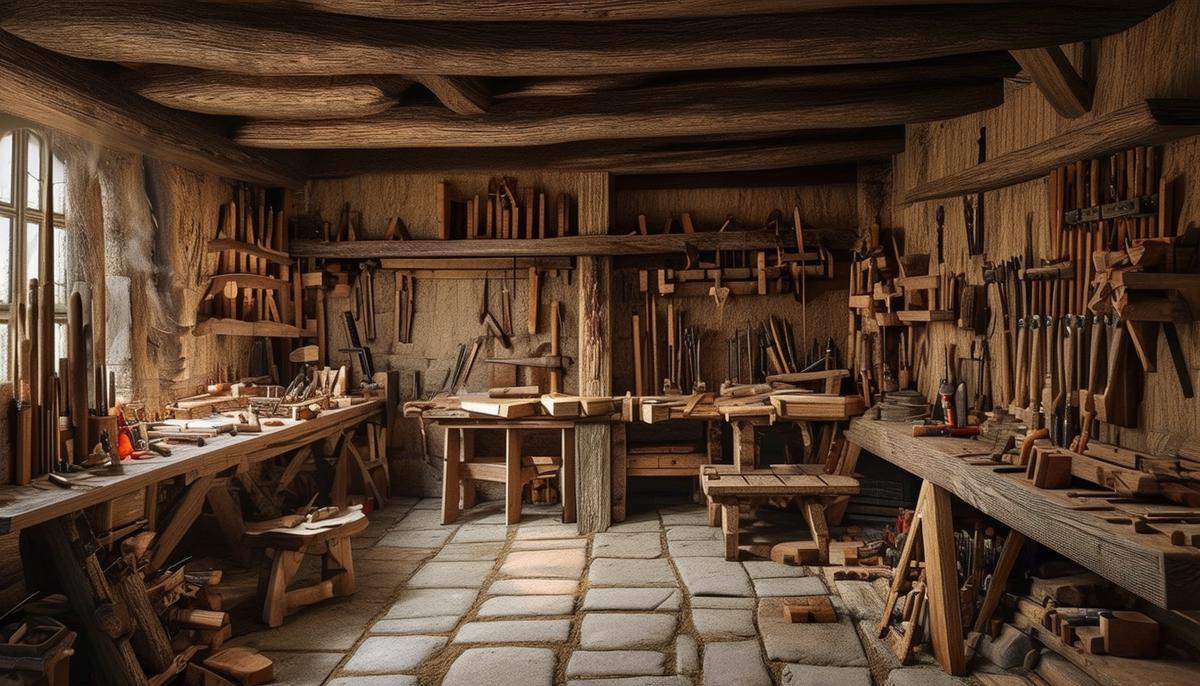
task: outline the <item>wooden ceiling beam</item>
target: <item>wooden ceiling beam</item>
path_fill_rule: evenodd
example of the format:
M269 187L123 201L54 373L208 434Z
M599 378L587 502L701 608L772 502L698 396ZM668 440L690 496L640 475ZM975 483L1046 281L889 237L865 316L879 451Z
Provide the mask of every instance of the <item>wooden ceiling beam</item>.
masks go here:
M273 186L296 187L302 185L301 177L272 154L237 147L209 122L198 116L177 111L146 100L122 88L114 88L111 76L92 65L51 53L0 31L0 107L5 113L33 123L117 149L139 153L197 171L212 173L228 178Z
M628 74L573 77L554 77L503 79L494 84L492 98L498 100L539 97L577 96L676 86L705 87L715 89L817 89L897 85L905 83L963 81L1011 77L1019 72L1020 67L1008 52L1001 51L904 62L816 67Z
M1093 38L1123 30L1169 4L1169 0L1073 0L1061 3L1027 2L919 7L861 8L763 16L598 23L546 22L528 24L516 35L508 23L400 22L299 11L284 12L253 4L245 7L161 0L116 0L97 2L0 0L0 28L31 42L74 57L109 61L170 64L241 73L304 75L361 74L448 74L464 76L578 75L660 71L891 62L968 53L1043 47Z
M431 91L446 108L459 115L478 115L484 113L490 104L491 98L487 87L481 79L473 77L430 75L420 75L412 77Z
M656 89L618 97L607 95L534 99L498 103L484 116L466 119L435 107L403 106L370 117L306 122L261 120L245 123L235 137L239 143L253 147L308 149L438 147L483 147L555 144L574 141L709 135L763 134L810 129L863 128L944 119L996 106L1004 99L1001 81L983 83L859 90L850 92L737 90L725 93L685 89Z
M301 7L330 13L410 21L474 21L507 22L566 21L588 22L744 16L863 7L923 6L932 5L1002 3L1015 0L675 0L671 2L630 2L626 0L474 0L470 3L451 0L271 0L271 4L283 7Z
M206 114L281 119L316 119L365 116L385 111L398 103L397 97L412 83L404 79L372 76L354 77L254 76L165 66L153 66L131 72L126 81L128 86L143 97L168 107Z
M306 167L311 178L342 177L372 172L446 172L483 169L514 170L549 168L565 170L606 170L620 173L643 174L753 171L852 162L885 158L904 149L903 127L889 127L880 129L812 134L807 137L793 136L786 139L716 141L709 138L648 141L606 141L514 148L473 148L327 151L312 153Z
M1071 119L1077 118L1091 110L1094 89L1080 75L1059 46L1044 47L1011 51L1012 56L1043 94L1049 103L1061 116Z

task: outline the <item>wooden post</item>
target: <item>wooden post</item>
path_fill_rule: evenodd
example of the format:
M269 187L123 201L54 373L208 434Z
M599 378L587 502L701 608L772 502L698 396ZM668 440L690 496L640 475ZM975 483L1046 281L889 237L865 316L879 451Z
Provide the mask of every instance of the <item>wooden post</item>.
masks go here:
M929 627L934 654L943 670L951 675L960 676L966 673L959 588L954 551L954 537L950 493L926 480L921 488L924 493L924 505L922 538L926 563L929 615Z
M611 364L612 354L611 319L611 257L580 257L576 273L578 288L578 394L586 396L603 396L612 394ZM605 531L612 521L612 459L611 430L608 423L580 423L576 431L578 521L580 533L585 534ZM611 177L607 172L589 172L581 175L579 198L579 235L607 235L610 218Z
M459 512L459 497L461 446L461 430L454 428L445 428L442 512L442 525L448 525L457 519Z
M518 524L521 518L522 500L522 461L521 457L522 439L520 429L505 429L506 494L505 505L506 523L510 525Z
M562 503L562 518L564 523L573 523L577 520L576 503L576 457L575 428L568 428L561 431L562 489L561 497Z

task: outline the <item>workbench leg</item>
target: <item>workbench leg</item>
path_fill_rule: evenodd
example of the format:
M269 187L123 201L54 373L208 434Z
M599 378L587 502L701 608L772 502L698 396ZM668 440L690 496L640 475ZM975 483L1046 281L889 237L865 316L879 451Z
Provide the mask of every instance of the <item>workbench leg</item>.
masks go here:
M207 491L207 501L220 529L236 560L243 565L246 563L248 550L242 545L242 539L245 534L245 524L239 508L229 487L229 479L225 478Z
M350 458L346 447L351 438L347 433L343 433L339 438L334 454L335 463L334 468L334 477L331 489L331 504L339 508L345 508L348 503L349 462Z
M462 510L472 509L476 504L476 488L474 479L462 478L460 468L460 475L462 502ZM463 429L462 434L462 463L471 463L475 459L476 432L470 429Z
M326 555L322 558L322 579L331 579L333 583L333 595L338 596L345 596L353 594L356 589L356 580L352 557L351 539L348 535L328 542Z
M927 491L924 507L923 539L928 597L930 635L934 654L944 671L956 677L966 674L960 601L960 588L957 575L950 492L925 480L921 490Z
M442 503L442 524L446 525L455 521L459 514L460 469L461 449L461 433L459 429L446 427L444 435L444 461Z
M181 497L169 522L156 539L150 559L148 570L156 571L162 568L173 551L199 515L208 491L214 480L214 475L207 475L194 480Z
M627 457L626 429L623 423L612 424L610 434L611 456L611 482L610 486L611 502L611 519L612 523L624 522L627 517L627 470L628 466ZM572 492L576 494L577 488L572 485Z
M845 442L844 453L838 461L837 468L831 473L839 475L851 476L855 473L857 462L861 453L861 447L852 443ZM838 496L827 510L827 521L834 526L840 525L843 519L850 500L850 496Z
M304 557L302 552L287 550L276 550L274 560L271 567L264 600L263 621L267 626L272 627L280 626L288 613L287 586L298 569Z
M731 423L733 443L733 465L738 472L754 470L756 461L756 445L755 426L750 421L736 420Z
M713 501L712 498L708 498L707 503L708 524L712 527L716 527L721 525L721 514L722 512L720 504Z
M821 563L828 563L829 543L829 535L824 505L815 498L804 499L802 507L814 541L818 548L819 559Z
M1014 530L1010 530L991 576L991 582L975 622L973 632L984 632L992 615L999 604L1005 590L1008 578L1015 564L1026 539L1024 535Z
M562 463L560 476L562 499L562 522L567 523L574 523L576 519L576 500L575 481L576 477L575 438L575 428L566 428L561 431L561 457Z
M511 429L505 429L506 489L506 497L505 508L507 525L519 524L521 518L522 502L522 490L523 484L521 480L522 468L521 452L522 444L520 431Z
M738 503L734 501L721 504L722 514L722 527L725 545L725 559L729 561L738 561L740 554L739 544L740 510Z

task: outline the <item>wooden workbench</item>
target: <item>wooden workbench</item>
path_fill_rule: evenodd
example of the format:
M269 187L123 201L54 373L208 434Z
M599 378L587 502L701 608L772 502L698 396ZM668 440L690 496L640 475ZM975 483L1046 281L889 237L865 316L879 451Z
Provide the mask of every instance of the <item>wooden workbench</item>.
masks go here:
M1167 536L1157 533L1135 533L1131 525L1107 522L1115 512L1079 509L1096 506L1096 498L1068 497L1068 490L1037 489L1022 473L1005 473L1003 465L981 464L989 453L987 445L969 439L912 437L910 425L860 418L853 421L846 437L851 443L923 479L951 492L969 505L1154 604L1167 609L1183 610L1200 608L1200 549L1172 544ZM1167 504L1162 508L1178 511L1180 507Z
M235 436L223 435L214 438L204 446L182 445L172 446L172 456L158 456L147 460L124 460L124 474L113 476L87 476L71 489L56 488L43 478L27 486L6 486L0 489L0 534L21 530L64 515L141 491L148 486L183 475L188 484L200 478L214 475L231 467L263 461L352 429L383 412L383 401L369 400L345 408L328 410L315 419L302 421L285 420L282 427L265 427L261 433L245 433ZM79 480L82 475L71 475Z

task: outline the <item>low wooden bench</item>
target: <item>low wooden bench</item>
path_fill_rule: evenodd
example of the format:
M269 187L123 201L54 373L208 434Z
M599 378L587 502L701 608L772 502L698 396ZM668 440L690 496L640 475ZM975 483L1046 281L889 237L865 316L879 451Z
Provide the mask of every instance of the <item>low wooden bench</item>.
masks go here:
M798 500L818 548L821 561L828 561L829 536L825 509L839 497L855 495L859 492L859 481L854 477L823 473L826 466L818 464L800 464L796 465L774 465L769 468L739 471L735 465L710 465L701 468L702 487L708 502L709 526L722 526L725 540L726 560L739 559L739 524L740 508L772 501Z
M289 529L277 528L247 533L244 540L248 546L264 548L267 554L259 577L259 595L263 600L263 622L270 627L280 626L287 615L304 606L334 597L350 595L357 589L352 558L351 537L367 528L369 521L360 508L351 508L328 520L303 524ZM296 589L288 589L306 554L322 556L322 580L314 585Z

